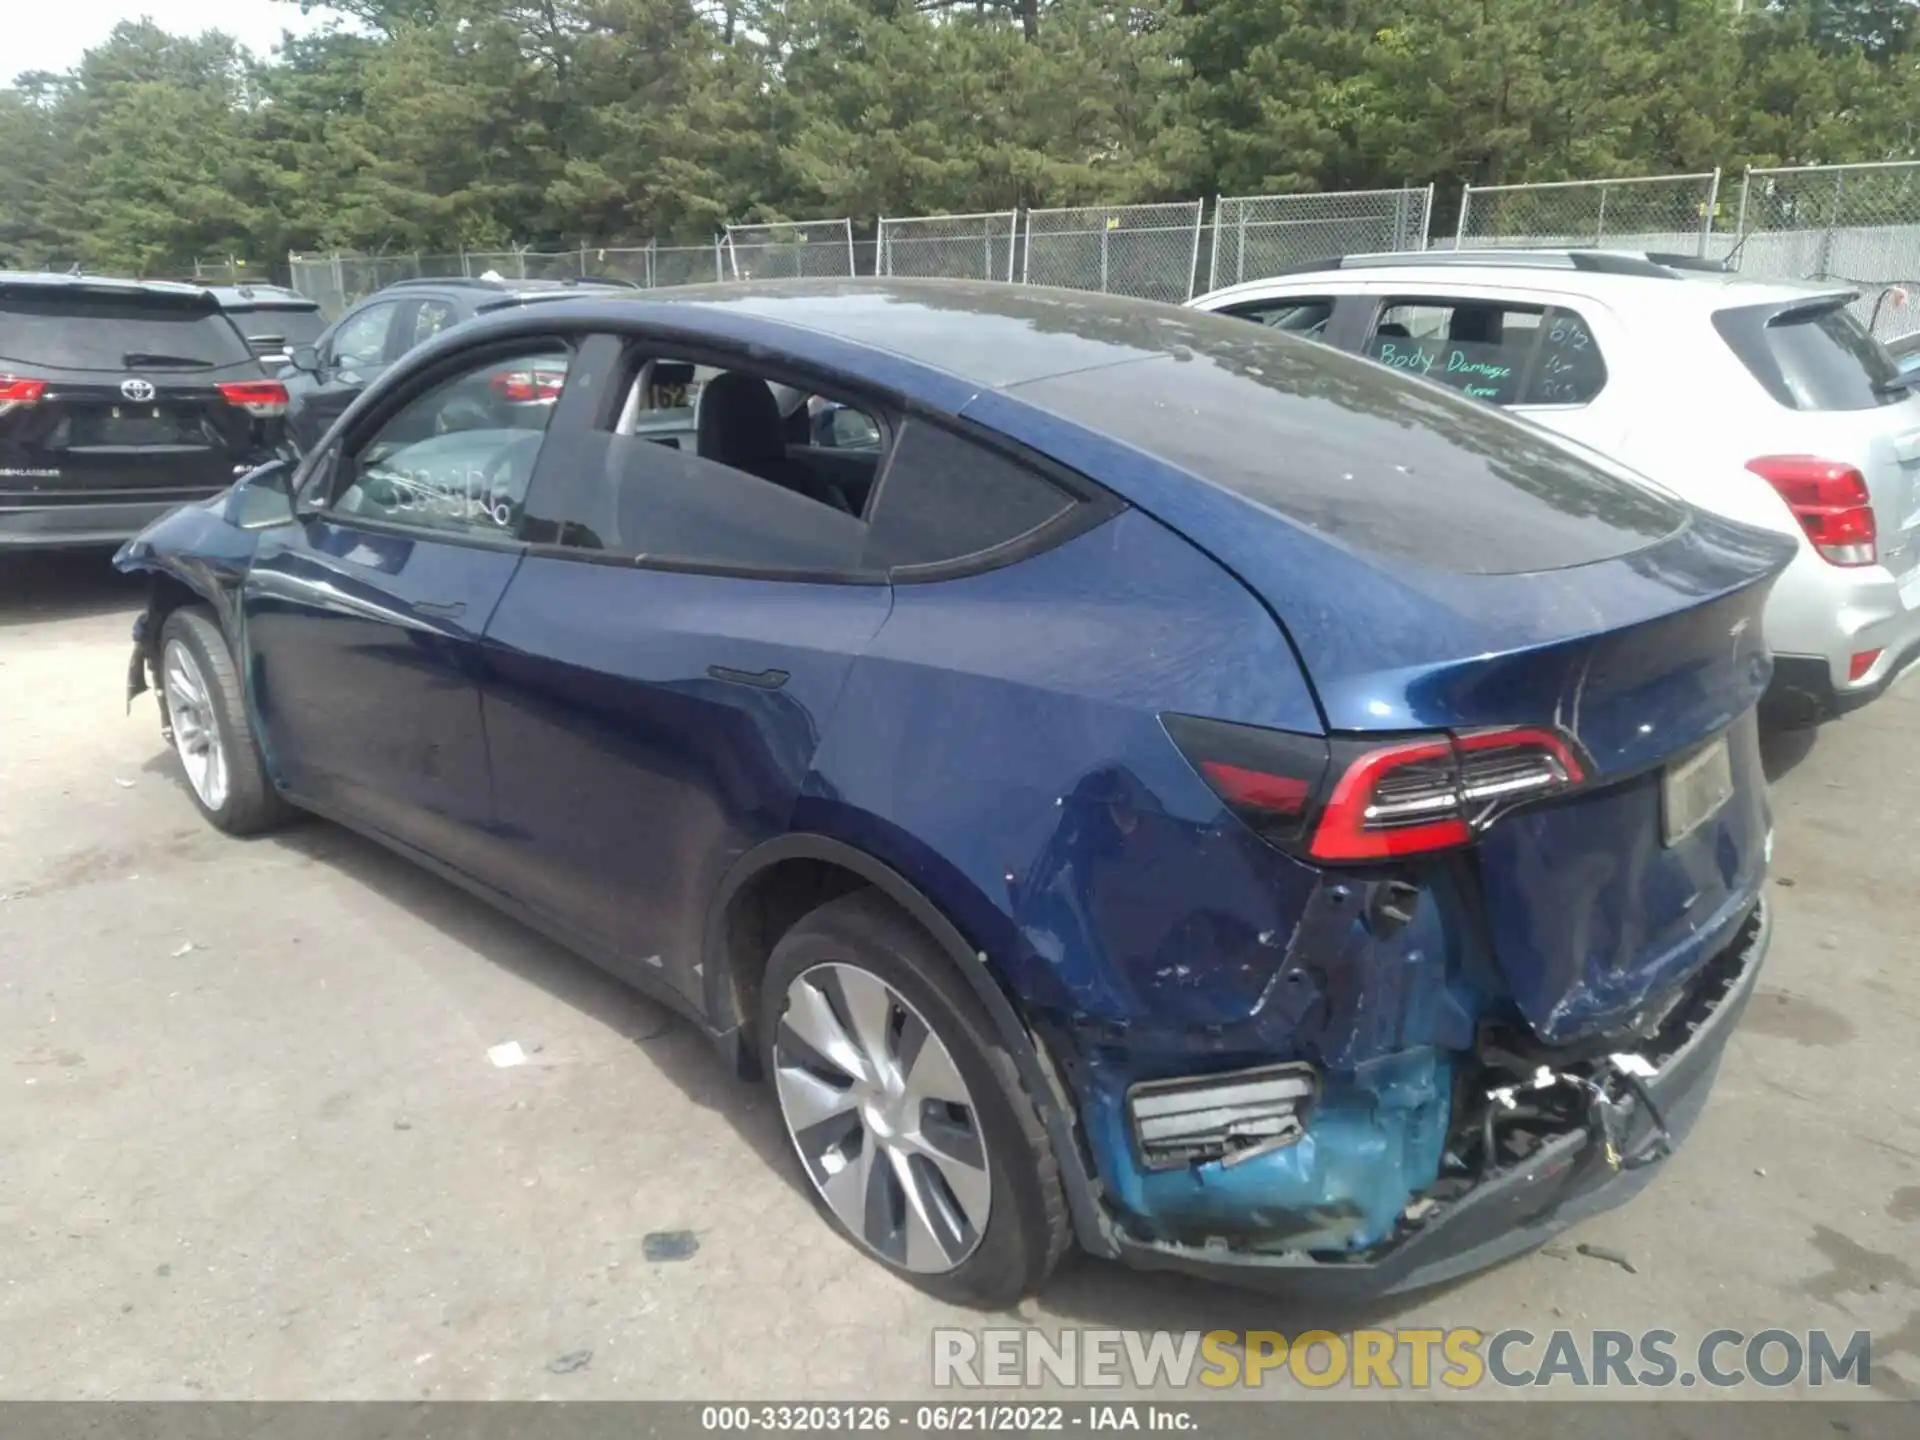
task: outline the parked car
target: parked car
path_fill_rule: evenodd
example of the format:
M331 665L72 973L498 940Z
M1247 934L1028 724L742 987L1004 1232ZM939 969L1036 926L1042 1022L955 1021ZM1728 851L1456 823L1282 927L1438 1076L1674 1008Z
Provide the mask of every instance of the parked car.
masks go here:
M632 290L631 282L601 278L577 280L507 280L483 277L400 280L353 305L311 345L296 345L280 375L290 393L288 433L295 448L303 452L312 447L361 392L401 356L459 323L503 308L582 294Z
M1121 298L963 282L778 282L513 307L452 330L391 366L309 453L148 529L117 560L154 581L136 631L131 690L153 685L196 805L217 828L248 834L304 809L363 830L679 1008L746 1073L770 1076L807 1187L832 1227L941 1297L999 1305L1040 1283L1069 1242L1139 1264L1349 1295L1412 1288L1493 1263L1632 1193L1698 1114L1769 942L1763 884L1772 836L1754 713L1770 672L1759 615L1792 542L1697 510L1466 398L1242 322ZM695 361L707 367L692 450L648 436L646 419ZM775 385L863 417L831 448L792 439ZM477 414L473 397L533 391L544 403Z
M290 362L293 348L315 343L327 327L318 302L294 290L268 283L210 287L217 300L242 332L261 364L274 376Z
M1349 256L1221 290L1191 302L1197 308L1277 325L1476 396L1616 457L1695 504L1797 538L1800 555L1773 592L1765 627L1778 659L1771 708L1784 719L1813 719L1872 699L1920 652L1920 400L1847 309L1858 293L1844 284L1805 285L1747 280L1707 261L1609 252L1508 250Z
M176 505L215 495L276 451L287 398L284 386L263 376L243 336L205 288L90 276L0 272L0 549L116 545Z

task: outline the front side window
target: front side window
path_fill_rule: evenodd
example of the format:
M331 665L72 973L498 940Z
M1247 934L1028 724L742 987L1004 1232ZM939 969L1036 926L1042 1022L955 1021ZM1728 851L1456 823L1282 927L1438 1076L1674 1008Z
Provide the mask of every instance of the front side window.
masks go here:
M354 449L343 468L344 486L333 506L336 514L479 538L508 539L516 536L547 425L566 382L571 352L551 341L538 348L494 356L421 394L386 419L371 438Z
M1227 308L1223 313L1257 322L1270 328L1315 339L1322 339L1333 312L1335 301L1330 298L1285 297L1244 303Z
M397 302L381 302L358 312L342 323L332 342L332 362L343 367L359 367L379 365L385 362L389 334L398 310Z
M1592 400L1605 385L1606 369L1589 326L1576 312L1560 307L1529 306L1490 301L1425 297L1389 301L1383 306L1364 347L1367 356L1389 367L1446 384L1472 397L1501 405L1578 405Z

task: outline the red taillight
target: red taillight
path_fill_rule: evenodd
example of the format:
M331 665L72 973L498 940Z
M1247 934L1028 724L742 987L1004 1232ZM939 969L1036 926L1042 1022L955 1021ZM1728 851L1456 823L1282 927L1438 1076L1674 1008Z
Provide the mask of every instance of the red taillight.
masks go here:
M1747 468L1768 481L1786 502L1821 557L1838 566L1867 566L1877 562L1877 528L1868 490L1862 473L1853 466L1808 456L1764 456L1748 462Z
M563 388L565 373L557 370L533 369L496 372L490 379L490 386L508 403L550 403L558 398Z
M1323 862L1342 863L1385 860L1463 846L1508 808L1581 784L1587 772L1573 745L1556 731L1532 726L1397 739L1377 744L1343 738L1336 741L1168 715L1167 730L1216 793L1245 822L1272 841Z
M1306 780L1291 776L1275 775L1219 761L1205 761L1200 767L1216 791L1230 803L1272 813L1278 816L1297 817L1303 814L1311 797L1311 788Z
M244 381L240 382L220 382L215 386L223 399L255 416L265 418L285 415L288 408L289 396L285 386L277 381Z
M1867 651L1854 653L1850 658L1849 673L1849 681L1857 682L1870 672L1883 653L1883 649L1877 648Z
M46 380L19 377L0 372L0 404L15 405L30 405L36 403L43 395L47 387Z

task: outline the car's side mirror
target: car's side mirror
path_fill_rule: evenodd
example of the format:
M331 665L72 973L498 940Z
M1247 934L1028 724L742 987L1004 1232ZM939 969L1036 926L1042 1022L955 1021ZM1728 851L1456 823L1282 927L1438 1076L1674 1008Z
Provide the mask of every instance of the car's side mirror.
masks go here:
M321 360L317 347L309 344L294 347L290 352L289 361L294 369L310 374L318 374L321 369Z
M250 471L236 483L227 511L228 521L242 529L263 529L290 522L295 514L292 481L295 463L285 458L278 458Z

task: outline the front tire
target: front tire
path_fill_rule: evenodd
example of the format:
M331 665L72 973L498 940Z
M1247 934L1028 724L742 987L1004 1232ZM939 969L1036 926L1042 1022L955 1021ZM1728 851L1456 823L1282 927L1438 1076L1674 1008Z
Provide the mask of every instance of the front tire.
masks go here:
M173 610L162 627L158 676L167 727L191 797L210 824L232 835L256 834L285 822L294 814L269 780L248 716L241 684L222 631L210 612L198 606Z
M832 901L804 917L776 944L764 978L759 1030L761 1055L812 1199L828 1223L874 1257L939 1299L982 1308L1005 1308L1042 1285L1065 1249L1070 1235L1058 1167L1043 1125L979 1001L936 944L883 896L869 889Z

